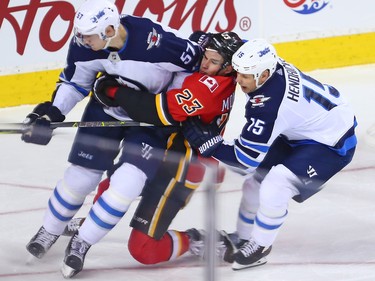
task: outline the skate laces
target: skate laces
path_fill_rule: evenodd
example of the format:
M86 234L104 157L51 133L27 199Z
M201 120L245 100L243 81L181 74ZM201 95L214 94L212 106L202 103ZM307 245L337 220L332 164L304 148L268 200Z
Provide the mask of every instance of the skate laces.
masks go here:
M226 254L227 247L223 241L218 241L216 244L216 253L220 260L223 260L224 258L225 252Z
M80 224L82 219L80 218L75 218L71 220L70 220L67 226L67 230L71 232L74 232L78 230L81 224Z
M204 235L203 231L200 231L196 229L189 229L187 231L189 238L189 251L193 254L197 256L203 257L204 253Z
M57 240L58 236L59 235L54 235L45 230L45 229L43 226L38 233L34 241L32 241L41 245L46 249L49 249L56 240Z
M254 240L250 239L250 240L243 244L243 246L239 249L244 256L247 257L248 257L253 254L257 251L258 251L261 246L257 244Z
M233 255L234 251L238 250L235 246L239 239L238 235L236 232L232 233L227 233L223 230L218 232L217 234L219 238L217 243L216 244L216 249L217 255L219 258L219 260L223 260L224 261L229 262L228 259L230 255Z
M206 234L204 230L190 229L187 232L189 236L189 251L193 254L202 258L204 258L205 254L205 238ZM217 231L217 236L218 240L215 245L216 255L218 256L219 260L225 260L224 258L227 252L229 247L228 243L230 243L231 242L226 240L231 239L226 237L227 234L223 231Z
M78 235L75 235L72 240L70 251L69 255L73 255L76 256L82 260L83 260L83 258L86 253L91 246L92 245L90 245L82 239L79 238Z
M194 242L190 244L190 248L189 249L191 253L197 256L203 257L204 255L204 242L202 241L194 241Z

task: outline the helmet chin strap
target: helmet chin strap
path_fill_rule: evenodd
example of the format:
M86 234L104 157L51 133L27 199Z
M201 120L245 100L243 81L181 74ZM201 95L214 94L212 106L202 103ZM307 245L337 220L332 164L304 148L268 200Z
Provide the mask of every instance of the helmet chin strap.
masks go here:
M260 86L259 83L259 77L255 79L256 83L256 89L260 88L262 86L267 82L270 77L268 77Z
M107 49L109 47L110 43L114 37L112 37L105 39L106 41L106 43L104 47L103 48L103 49Z
M107 49L109 46L113 38L114 39L118 34L118 28L117 30L116 28L115 33L112 37L108 37L104 39L106 42L105 47L104 45L103 49Z
M260 86L259 83L259 79L261 76L260 74L259 77L255 78L256 85L256 89L260 88L260 87L266 83L267 80L268 82L268 79L272 76L268 76L264 82L263 80L263 82Z
M256 89L255 90L259 89L262 85L259 85L259 77L258 77L256 78L255 79L256 84L255 82Z

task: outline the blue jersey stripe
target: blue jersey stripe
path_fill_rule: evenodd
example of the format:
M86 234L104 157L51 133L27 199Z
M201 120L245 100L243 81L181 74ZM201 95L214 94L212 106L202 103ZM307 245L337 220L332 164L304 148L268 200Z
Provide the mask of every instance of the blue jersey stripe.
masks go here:
M258 167L259 163L260 164L258 161L252 160L250 157L249 159L249 155L243 152L236 146L235 149L236 158L237 158L239 162L240 162L244 165L248 167Z

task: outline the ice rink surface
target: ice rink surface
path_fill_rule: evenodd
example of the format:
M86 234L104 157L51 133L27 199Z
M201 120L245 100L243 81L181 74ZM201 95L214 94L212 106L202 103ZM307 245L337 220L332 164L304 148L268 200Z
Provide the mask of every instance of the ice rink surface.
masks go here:
M234 272L228 264L220 264L216 271L216 280L227 281L361 281L375 281L375 142L366 141L366 131L375 121L375 65L364 65L337 69L313 71L310 75L325 83L333 84L349 101L357 114L359 143L353 162L329 182L321 192L302 204L291 202L288 217L281 230L265 266ZM21 142L20 135L0 134L1 159L0 164L0 280L63 280L60 270L68 237L61 237L42 260L30 260L25 245L40 227L49 196L68 165L66 161L74 135L75 129L62 128L56 130L56 134L48 146L39 146ZM182 281L205 280L205 263L188 253L176 261L153 266L144 266L132 259L127 248L127 241L130 230L128 224L138 200L136 201L120 223L101 241L90 249L87 255L84 270L74 279L83 280ZM235 230L237 210L241 194L242 177L228 170L225 181L217 193L217 227L231 232ZM206 195L198 189L186 208L180 212L170 227L182 231L192 227L204 228L206 224ZM232 139L238 135L242 126L244 98L243 93L238 93L225 138ZM34 106L21 106L0 109L0 122L20 122ZM84 103L68 115L68 121L79 120ZM78 215L83 216L87 213L93 196L89 195Z

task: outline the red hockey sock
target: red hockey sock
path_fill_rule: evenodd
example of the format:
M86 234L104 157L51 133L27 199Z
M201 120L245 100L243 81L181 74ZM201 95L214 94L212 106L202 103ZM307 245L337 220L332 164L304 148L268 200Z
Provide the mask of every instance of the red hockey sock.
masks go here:
M184 253L189 250L189 238L185 232L171 231L173 233L172 236L170 234L166 233L160 240L156 240L149 236L139 231L140 230L133 229L130 236L128 243L129 251L133 257L138 261L143 264L154 264L170 260L182 255Z

